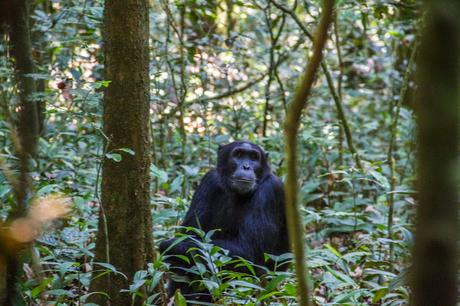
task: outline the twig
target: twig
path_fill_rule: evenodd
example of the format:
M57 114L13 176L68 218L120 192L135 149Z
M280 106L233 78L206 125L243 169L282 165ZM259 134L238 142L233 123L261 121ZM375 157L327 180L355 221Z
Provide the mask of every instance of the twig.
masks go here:
M344 130L348 147L354 158L356 165L359 169L363 169L361 161L359 155L354 146L354 144L351 131L350 130L347 119L345 115L340 96L336 92L332 76L326 64L323 60L321 63L321 67L324 74L325 75L329 90L331 94L338 112L339 119L341 123ZM293 10L289 10L274 0L270 0L276 7L284 12L290 16L296 22L299 27L308 38L312 41L314 41L314 37L310 32L300 20Z
M287 101L285 93L285 88L283 83L279 75L277 67L274 71L274 75L279 87L283 108L286 115L287 111Z
M334 33L336 50L337 54L337 58L339 63L339 74L337 78L337 90L340 100L342 100L342 85L344 66L342 54L340 46L339 26L338 17L338 11L337 7L335 11L334 22Z
M209 97L201 97L192 101L188 103L192 104L198 102L206 102L214 100L218 100L220 99L229 97L242 92L252 87L260 82L265 79L265 78L268 74L268 71L252 81L249 82L243 85L230 90L221 94ZM277 61L274 66L276 68L280 66L287 58L288 60L288 54L282 54ZM300 42L293 47L294 51L296 49L300 46Z
M244 86L237 87L221 94L209 97L200 98L195 101L203 102L206 102L214 100L216 100L229 97L242 92L248 89L262 81L267 75L268 74L263 74L263 75L259 77L254 80L243 85Z
M285 137L286 139L285 148L287 164L287 178L285 183L286 195L286 206L288 229L295 257L295 264L298 281L298 287L299 305L304 306L309 305L309 297L304 249L303 242L303 228L300 218L300 213L297 206L298 187L297 182L297 134L300 123L300 119L302 111L310 94L317 70L320 64L322 56L322 51L326 43L328 28L332 20L334 0L324 0L322 15L316 36L313 45L313 54L310 59L302 79L295 93L294 99L289 106L285 124Z
M340 45L339 26L338 17L339 13L338 12L338 8L336 8L334 16L334 33L337 56L339 64L339 74L337 78L337 90L340 101L343 101L342 88L343 70L344 66L343 61ZM343 124L339 126L339 160L341 166L343 163Z
M271 6L269 2L267 7L264 11L265 19L269 31L270 37L269 64L268 75L268 79L265 90L265 101L262 132L263 137L265 137L268 124L268 115L270 103L270 89L274 74L275 70L275 50L284 27L286 18L284 12L281 18L282 18L281 24L279 28L278 32L275 36L273 29L273 24L271 20Z
M99 187L99 183L101 175L101 170L106 157L105 156L108 150L110 143L110 138L104 133L102 129L98 129L98 130L104 138L103 144L104 143L103 147L102 154L100 158L100 162L97 166L96 174L95 189L95 197L98 201L100 208L101 216L103 220L104 226L104 231L106 251L106 262L109 263L111 262L110 257L110 249L109 236L107 219L104 207L100 195ZM111 277L109 273L108 278L109 285L111 281Z
M396 176L394 155L393 154L398 125L401 106L405 98L409 84L409 80L415 58L417 47L417 43L415 43L405 72L397 103L396 104L396 109L393 115L393 121L390 130L390 138L388 147L387 158L388 165L390 172L390 189L387 195L387 199L389 208L387 224L388 236L390 246L389 249L389 258L391 262L393 255L393 251L394 247L392 242L391 244L392 234L393 219L394 209L394 191L397 181Z

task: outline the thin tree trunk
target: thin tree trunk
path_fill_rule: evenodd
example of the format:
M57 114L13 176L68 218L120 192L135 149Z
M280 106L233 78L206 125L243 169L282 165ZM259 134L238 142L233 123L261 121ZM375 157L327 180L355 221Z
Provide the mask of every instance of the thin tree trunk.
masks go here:
M307 281L307 275L304 252L303 236L304 230L300 218L300 213L297 204L298 189L297 180L297 132L300 125L300 120L301 114L311 90L315 78L316 72L321 62L322 52L327 39L327 30L332 20L334 0L324 0L321 20L314 40L313 53L309 61L303 77L295 93L293 100L289 106L286 117L285 128L285 135L286 141L285 146L287 165L287 176L285 184L286 194L286 209L288 229L295 259L295 265L298 281L298 287L299 305L304 306L309 305L309 295Z
M460 21L458 17L460 13L460 1L428 0L424 2L427 8L426 27L422 41L418 75L418 102L416 110L418 117L418 174L417 185L419 200L418 202L412 285L413 293L412 305L449 306L457 306L458 290L457 286L458 256L458 233L459 229L458 218L459 201L457 188L459 147L459 104L460 96L459 87Z
M148 0L106 0L105 5L104 18L105 78L111 82L105 93L103 118L105 135L109 138L107 145L107 152L115 152L122 155L122 159L119 163L109 159L104 160L102 171L101 206L101 215L97 237L95 262L109 262L128 277L128 281L116 274L98 278L92 281L91 292L105 292L111 297L109 302L103 295L95 294L92 301L101 305L131 305L131 297L126 293L121 293L120 290L127 289L136 271L146 268L146 263L154 258L153 249L152 226L150 207L150 184L149 169L150 163L149 106L149 56L148 43L149 33ZM124 148L134 151L134 155L118 150ZM134 305L141 305L138 299Z
M45 72L43 67L46 67L46 63L51 61L47 55L49 51L46 40L44 36L42 31L37 30L33 31L34 27L34 22L30 26L31 33L32 49L34 54L36 54L35 59L35 71L40 72ZM45 92L48 87L48 80L43 79L39 79L35 81L36 87L36 93L41 94L40 99L36 101L38 124L38 134L42 137L46 135L46 103ZM32 12L36 10L36 9L40 9L48 15L52 11L51 2L38 3L37 0L32 6Z
M27 0L10 1L7 5L10 9L10 13L7 17L9 29L10 49L10 56L14 59L15 75L19 99L16 124L17 136L15 133L12 140L16 142L15 149L16 154L19 160L18 166L19 174L17 184L17 188L15 188L15 205L8 217L8 220L13 220L17 218L25 216L27 212L30 188L29 175L29 158L35 156L37 152L38 136L38 116L36 102L32 100L32 95L35 91L35 84L33 79L26 75L34 72L29 25L29 4ZM6 298L3 305L26 305L19 291L18 282L23 273L23 264L29 255L30 248L26 248L14 256L8 256L6 259Z
M16 80L18 86L19 100L19 105L17 126L23 153L31 156L35 156L37 147L39 126L38 123L38 115L36 102L31 99L31 95L35 92L35 84L33 79L26 75L34 72L34 68L32 59L29 23L29 6L27 0L17 0L11 2L11 13L9 25L10 53L15 62Z
M284 28L286 18L284 13L281 17L281 23L276 34L275 29L274 23L271 19L272 13L270 2L267 7L264 11L265 18L269 34L270 34L269 66L267 74L268 76L268 80L265 89L265 102L263 118L262 131L262 136L265 137L267 136L267 131L269 120L268 118L270 109L271 92L270 88L272 83L276 77L276 70L277 68L275 58L275 50L277 46L280 37Z
M393 227L394 204L395 200L394 192L396 187L397 182L396 173L397 175L394 154L395 144L397 136L399 119L401 107L402 104L405 99L407 91L409 87L409 81L412 70L414 60L416 55L417 45L415 44L406 69L400 91L398 100L395 106L395 110L393 112L393 117L390 129L390 138L388 146L387 159L390 172L390 189L387 195L387 200L389 209L387 223L388 237L389 241L393 239L392 227ZM390 261L393 260L393 255L394 245L390 242L389 247L389 257Z
M225 15L226 13L226 23L227 27L226 32L227 38L226 43L230 46L232 45L233 41L233 36L232 32L234 31L236 24L236 20L233 15L234 5L233 0L225 0L226 6Z

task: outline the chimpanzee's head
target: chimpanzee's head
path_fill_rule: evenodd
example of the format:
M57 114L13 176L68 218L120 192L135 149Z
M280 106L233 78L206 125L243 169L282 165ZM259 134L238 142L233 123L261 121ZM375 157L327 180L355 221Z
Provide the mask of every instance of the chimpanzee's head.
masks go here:
M250 142L244 141L237 141L224 145L220 145L218 151L218 158L217 169L221 176L223 183L232 190L241 195L245 195L253 192L257 187L260 180L270 173L270 169L267 160L268 154L260 147Z

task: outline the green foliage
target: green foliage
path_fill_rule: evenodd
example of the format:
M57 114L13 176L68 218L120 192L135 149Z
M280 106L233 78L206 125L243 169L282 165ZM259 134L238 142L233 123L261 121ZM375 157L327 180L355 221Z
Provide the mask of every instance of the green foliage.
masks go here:
M255 305L261 302L286 303L294 301L296 295L285 295L282 288L289 285L288 279L292 282L293 276L292 272L276 271L271 271L261 266L255 266L243 258L232 258L228 256L228 251L212 244L213 231L207 233L193 228L183 228L183 230L193 232L195 236L187 234L177 234L177 244L186 238L193 241L195 246L187 250L190 257L182 255L175 255L178 259L189 264L193 263L193 267L183 269L194 278L175 275L170 276L176 281L191 284L197 291L208 290L215 301L220 304L240 304ZM279 256L267 255L265 259L274 261L276 267L286 266L293 257L289 254ZM176 302L182 299L176 295ZM171 266L164 267L159 268L171 269ZM153 280L157 274L153 273ZM256 269L262 272L257 273ZM235 267L239 271L234 271Z
M363 169L358 168L349 150L323 73L319 74L304 116L299 137L299 156L300 196L313 298L317 305L406 305L409 298L406 276L412 239L414 198L413 184L414 126L410 97L403 97L393 156L395 163L395 186L391 186L392 179L387 156L389 140L402 80L416 35L417 1L344 1L338 1L337 21L341 59L337 51L337 38L333 32L324 56L341 98ZM151 94L152 212L155 242L172 237L189 204L192 193L202 175L215 165L217 145L235 139L248 139L259 143L269 152L273 170L282 177L285 173L284 164L282 122L296 82L305 64L306 52L311 49L311 43L290 15L264 0L244 1L181 0L151 2ZM85 304L90 294L88 290L90 279L108 273L116 277L125 276L109 263L92 262L100 199L101 164L107 159L117 162L137 153L128 147L106 152L104 143L110 137L102 132L101 103L103 92L111 83L102 76L103 60L101 33L103 2L98 0L84 1L67 0L63 1L35 1L32 17L32 38L37 72L30 77L43 84L45 88L33 97L45 107L46 126L31 175L36 197L59 192L73 199L73 214L38 239L34 246L35 261L42 269L30 266L21 286L25 301L30 304L42 302L59 305ZM188 271L198 277L193 286L209 289L217 304L254 305L286 305L295 303L296 281L293 271L254 273L257 268L242 258L230 258L226 251L211 244L211 234L198 231L197 247L192 250L195 265ZM15 115L16 93L12 63L7 58L7 40L0 42L0 159L14 168L17 162L12 144L12 124ZM165 276L170 270L160 255L142 271L136 273L126 293L143 299L145 305L155 305L162 297ZM313 29L318 17L318 1L300 1L293 12L308 29ZM0 172L0 220L5 221L15 201L4 172ZM388 233L389 195L394 195L394 220L390 237ZM249 273L232 272L231 265L245 266ZM184 305L184 298L178 291L174 297L177 305ZM292 10L294 1L277 1L287 9ZM273 45L272 35L279 32L278 41ZM264 120L267 126L266 135L262 136ZM277 260L291 260L286 254Z

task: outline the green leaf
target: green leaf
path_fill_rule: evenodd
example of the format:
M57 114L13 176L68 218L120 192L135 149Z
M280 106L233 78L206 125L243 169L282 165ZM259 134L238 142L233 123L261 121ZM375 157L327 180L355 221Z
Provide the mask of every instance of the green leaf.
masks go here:
M111 82L110 80L101 80L103 81L98 81L93 83L93 87L96 89L98 89L103 88L101 87L107 88Z
M153 290L159 283L164 273L160 271L157 271L153 276L153 278L151 282L150 287L149 286L150 291L154 291Z
M134 284L133 284L129 286L129 290L130 292L134 292L142 286L143 286L146 281L146 279L142 279L135 281Z
M379 185L386 189L389 189L390 187L390 185L386 177L382 175L382 174L378 172L373 170L369 170L369 173L375 180Z
M235 281L228 282L230 283L228 284L234 287L238 287L239 286L253 289L258 290L264 290L263 288L255 284L254 284L244 281L235 280Z
M279 275L278 275L269 282L265 288L265 291L268 292L272 291L273 290L284 280L290 276L287 274L281 274Z
M186 300L182 294L181 293L179 289L175 292L174 296L174 300L175 304L173 305L180 306L187 306L187 304Z
M186 165L182 165L182 167L185 171L187 176L193 177L198 175L200 167L191 167Z
M238 267L245 267L250 271L252 275L256 275L256 273L254 267L245 259L241 257L238 257L238 261L239 263L235 266ZM232 262L234 262L233 260Z
M297 293L297 289L295 285L291 284L286 284L286 287L285 285L284 289L286 293L286 295L293 297L296 297Z
M259 302L267 299L271 297L281 293L280 291L274 291L264 294L257 298L257 302L258 300Z
M372 301L373 303L377 303L385 296L388 291L388 288L382 288L375 291Z
M172 193L173 192L179 191L181 187L183 179L183 177L182 175L178 175L172 182L169 187L169 191Z
M343 257L341 253L336 250L335 248L328 244L325 244L324 246L335 255L339 258L342 258Z
M59 267L59 272L62 276L63 275L68 272L74 270L74 268L73 268L75 263L73 262L63 262Z
M53 289L55 290L50 290L46 291L46 294L50 295L59 296L64 296L73 297L75 296L71 291L62 289Z
M341 304L347 302L351 302L354 300L358 299L363 296L367 296L365 295L369 292L365 289L357 289L359 290L354 290L337 295L333 300L334 303L342 303L339 305L343 305Z
M60 185L54 184L49 184L39 189L36 194L39 197L41 197L51 193L53 191L57 190L59 186Z
M159 179L159 183L162 184L168 181L168 173L158 168L153 164L150 167L150 169L152 176L157 178Z
M115 153L107 153L105 154L106 158L113 160L115 162L119 162L123 159L122 158L121 154Z
M331 268L327 266L326 268L329 272L335 278L341 282L344 282L349 285L356 288L357 286L354 280L349 276L344 274L344 273L334 270Z
M116 150L121 151L126 153L132 156L136 155L134 154L136 153L132 150L128 148L121 148Z
M94 265L98 265L101 266L109 271L122 276L126 279L129 279L126 276L126 275L119 271L112 265L108 263L102 262L94 262Z

